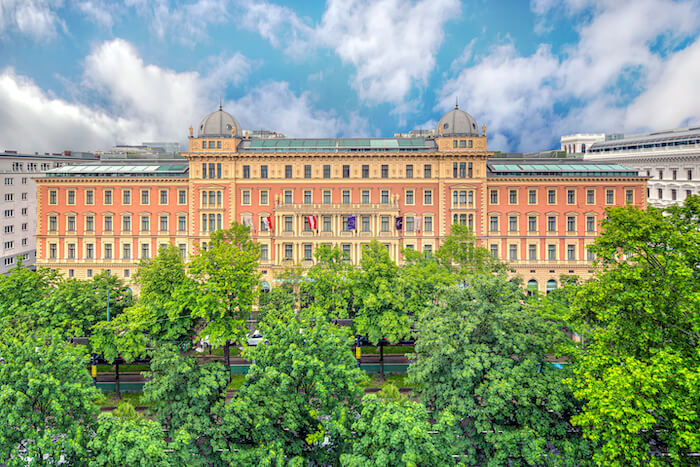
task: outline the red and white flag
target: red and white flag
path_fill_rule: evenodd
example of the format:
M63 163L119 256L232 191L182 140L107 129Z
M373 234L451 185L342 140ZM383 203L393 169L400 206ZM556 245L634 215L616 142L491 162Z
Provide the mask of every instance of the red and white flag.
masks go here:
M267 216L262 218L263 222L266 227L268 231L272 231L272 227L271 216Z
M305 216L307 217L307 221L309 225L310 229L314 231L317 230L316 216Z
M242 224L251 228L252 229L253 227L252 216L248 216L242 216Z

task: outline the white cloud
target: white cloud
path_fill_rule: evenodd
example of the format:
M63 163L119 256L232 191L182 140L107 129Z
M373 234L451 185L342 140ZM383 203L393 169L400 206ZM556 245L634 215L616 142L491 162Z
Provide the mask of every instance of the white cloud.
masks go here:
M229 104L233 114L240 121L242 126L247 129L267 129L281 132L291 137L327 137L368 135L369 131L367 121L355 114L351 114L347 120L332 112L314 109L313 95L308 91L297 95L289 89L288 82L272 82L260 86L242 98Z
M110 30L114 24L113 10L119 7L115 2L109 3L103 0L80 0L75 2L75 7L89 19Z
M313 29L297 16L295 12L289 8L263 1L247 0L239 0L235 6L242 12L241 16L236 18L237 24L249 30L256 32L273 46L284 48L290 55L298 57L308 50L309 43L309 36L313 33Z
M64 5L62 0L0 0L0 35L15 31L41 41L48 40L56 36L58 29L66 30L66 25L59 17L55 11Z
M569 0L563 3L546 0L535 0L530 4L537 14L546 15L558 8L578 22L579 41L564 51L561 57L553 55L548 46L540 45L533 55L521 56L511 43L494 47L488 55L477 57L475 65L460 72L444 83L437 108L445 111L453 104L455 95L459 95L463 108L490 126L491 147L506 150L532 151L555 147L561 134L586 131L636 131L650 128L662 128L697 120L700 115L700 103L693 95L683 99L683 93L692 93L693 82L699 78L700 46L695 44L680 51L673 50L683 41L698 34L698 4L690 1L646 0L627 2L599 0ZM639 96L630 103L629 95ZM653 106L663 107L658 113ZM503 147L493 146L500 141Z

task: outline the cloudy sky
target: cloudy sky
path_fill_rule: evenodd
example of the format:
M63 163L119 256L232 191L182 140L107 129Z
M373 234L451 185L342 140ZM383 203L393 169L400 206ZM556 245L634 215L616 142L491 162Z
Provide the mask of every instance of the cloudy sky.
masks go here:
M392 136L394 132L430 127L456 102L487 127L491 150L532 151L558 148L560 135L577 132L635 132L700 124L700 0L375 0L344 0L281 2L231 0L0 0L0 149L16 149L24 152L104 149L116 144L138 144L143 141L186 141L187 130L220 102L248 129L272 129L293 136Z

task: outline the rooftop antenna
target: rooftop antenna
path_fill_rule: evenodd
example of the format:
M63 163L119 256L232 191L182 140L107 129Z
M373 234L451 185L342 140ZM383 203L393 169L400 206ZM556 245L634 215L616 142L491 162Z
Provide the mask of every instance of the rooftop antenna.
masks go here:
M221 112L222 108L222 99L220 96L220 102L219 109Z
M456 96L455 110L456 109L460 108L458 106L458 96Z

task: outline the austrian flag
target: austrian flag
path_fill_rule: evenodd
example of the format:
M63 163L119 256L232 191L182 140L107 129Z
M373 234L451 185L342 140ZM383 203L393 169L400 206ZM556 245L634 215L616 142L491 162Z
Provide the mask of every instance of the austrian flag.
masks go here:
M317 227L316 216L306 216L309 227L312 231L316 231L317 229Z
M262 218L263 222L266 227L266 228L268 231L272 231L272 227L271 216L267 216Z

